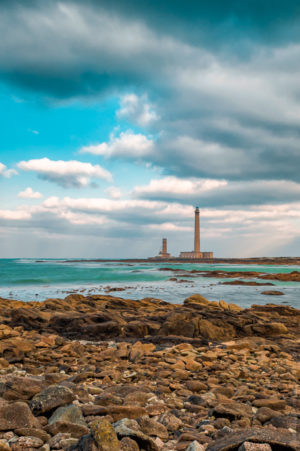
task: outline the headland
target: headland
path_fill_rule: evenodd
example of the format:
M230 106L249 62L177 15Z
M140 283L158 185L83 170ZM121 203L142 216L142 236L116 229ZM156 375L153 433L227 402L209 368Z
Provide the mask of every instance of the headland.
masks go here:
M1 351L0 404L0 450L137 451L169 451L286 450L300 450L299 431L299 378L300 310L284 305L255 305L247 309L223 301L211 302L197 294L186 299L182 306L151 298L132 300L106 295L85 295L75 294L62 299L49 299L43 302L25 302L0 299L0 347Z

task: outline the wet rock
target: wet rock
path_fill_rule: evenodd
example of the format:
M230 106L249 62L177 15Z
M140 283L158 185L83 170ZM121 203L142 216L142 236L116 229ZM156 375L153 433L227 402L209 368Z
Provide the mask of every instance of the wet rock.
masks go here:
M285 293L282 292L278 290L267 290L260 293L263 295L270 295L281 296L285 294Z
M36 415L51 411L57 407L65 405L71 403L75 398L73 392L69 388L62 386L58 385L50 386L38 394L34 396L30 403L30 407L33 413Z
M32 414L27 404L23 402L16 402L12 404L4 404L0 405L0 431L7 431L16 429L21 428L39 428L40 424L36 418Z

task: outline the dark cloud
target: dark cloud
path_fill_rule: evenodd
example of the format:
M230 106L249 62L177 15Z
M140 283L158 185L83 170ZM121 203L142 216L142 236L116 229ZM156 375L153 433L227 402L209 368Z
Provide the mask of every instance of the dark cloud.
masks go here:
M175 174L179 177L208 177L232 180L300 180L299 170L300 160L299 145L300 85L299 4L295 1L247 1L166 1L161 3L135 0L104 1L22 1L1 2L0 27L5 38L0 43L0 75L5 81L39 93L41 97L58 99L90 98L134 92L148 95L149 101L154 100L160 120L151 125L150 131L158 137L156 147L144 157L145 161L161 166L166 174Z
M300 198L300 185L294 182L282 181L270 181L260 180L252 182L237 182L221 183L217 186L218 181L208 181L208 186L211 185L207 190L205 187L205 180L202 187L198 180L189 180L190 185L184 190L184 185L187 181L176 179L173 182L171 177L169 184L167 178L157 182L156 186L148 185L135 189L134 194L137 198L167 202L176 202L188 205L199 205L203 208L208 207L212 207L222 208L248 206L252 205L277 204L288 202L297 202ZM174 185L177 185L178 190L174 189Z

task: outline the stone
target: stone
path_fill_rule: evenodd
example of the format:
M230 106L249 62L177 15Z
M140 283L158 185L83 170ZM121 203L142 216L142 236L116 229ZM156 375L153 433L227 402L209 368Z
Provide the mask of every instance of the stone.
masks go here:
M141 449L143 449L146 451L159 451L158 447L152 439L141 431L139 430L138 423L134 420L130 420L125 418L113 424L115 430L119 438L128 437L135 441Z
M247 417L252 417L253 414L251 406L245 404L232 401L230 402L225 402L218 404L213 408L212 413L216 418L220 417L225 418L232 420Z
M45 430L52 435L55 435L59 433L69 433L71 437L80 438L80 437L89 433L89 429L88 427L81 424L72 423L67 421L56 421L53 423L45 427Z
M87 426L86 421L85 421L80 408L73 404L57 408L49 419L47 423L51 425L54 423L58 421L64 421L75 424L79 424L85 426Z
M257 419L263 424L270 420L272 418L278 415L278 412L277 412L273 410L268 407L260 407L257 411L255 415L255 419Z
M283 400L282 400L275 398L269 398L267 399L258 399L253 401L253 405L257 407L266 407L270 409L277 410L275 411L280 410L278 411L284 410L286 406L286 402Z
M34 414L39 415L45 412L49 412L57 407L65 405L71 403L75 398L73 392L68 388L64 386L56 385L52 385L47 388L38 394L34 396L30 403L30 408Z
M11 448L9 444L6 440L2 439L0 439L0 451L11 451Z
M139 420L139 424L142 431L143 432L147 435L151 436L158 437L164 440L168 439L169 434L167 428L162 424L153 419L147 417L143 417Z
M140 449L136 441L135 441L128 437L124 437L120 442L120 449L123 451L139 451Z
M0 382L0 396L7 400L27 400L31 398L42 390L45 384L41 378L35 377L25 377L9 376Z
M205 450L204 446L199 443L198 441L194 440L186 449L186 451L205 451Z
M264 444L248 442L244 442L238 449L238 451L272 451L272 449L270 445L268 444Z
M267 444L271 445L272 449L288 450L299 451L299 443L296 434L288 432L282 432L278 430L253 428L245 429L237 432L230 429L224 437L215 441L207 447L207 451L225 451L233 449L237 449L245 442L251 441L251 442Z
M168 431L175 432L181 427L183 423L181 419L176 417L176 416L169 412L167 412L160 417L160 422L166 427Z
M40 439L36 437L26 436L22 436L24 437L20 437L12 446L12 450L16 449L15 450L17 451L25 449L39 448L43 445L43 441Z
M99 451L120 451L120 445L115 430L109 422L105 419L103 419L94 421L91 425L91 429L92 435L95 441L98 446Z
M27 436L36 437L40 439L44 442L47 442L50 438L50 436L47 432L42 429L28 428L18 428L20 429L15 429L14 433L20 436Z
M0 431L5 431L14 430L20 428L40 428L40 424L36 418L32 414L27 404L23 402L14 402L16 403L0 405Z

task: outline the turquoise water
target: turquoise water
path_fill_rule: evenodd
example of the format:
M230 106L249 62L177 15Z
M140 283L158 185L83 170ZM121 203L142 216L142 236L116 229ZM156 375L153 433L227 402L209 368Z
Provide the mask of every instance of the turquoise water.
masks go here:
M64 260L46 259L42 260L28 259L0 259L0 297L18 299L26 301L35 300L40 301L50 297L63 298L70 292L95 293L105 293L109 287L121 287L126 289L118 294L119 296L137 299L150 296L163 299L170 302L180 303L188 296L197 292L212 300L223 299L228 302L234 302L244 307L248 307L254 303L284 303L300 308L300 284L293 282L281 282L271 281L276 287L252 287L221 285L219 283L227 279L205 278L198 275L192 278L182 277L171 271L158 271L162 267L168 267L183 269L240 271L256 271L270 273L300 271L300 266L202 264L169 264L149 262L143 263L109 262L75 262ZM262 291L277 288L286 295L278 297L262 295ZM189 281L181 283L169 281L169 277L176 277Z

